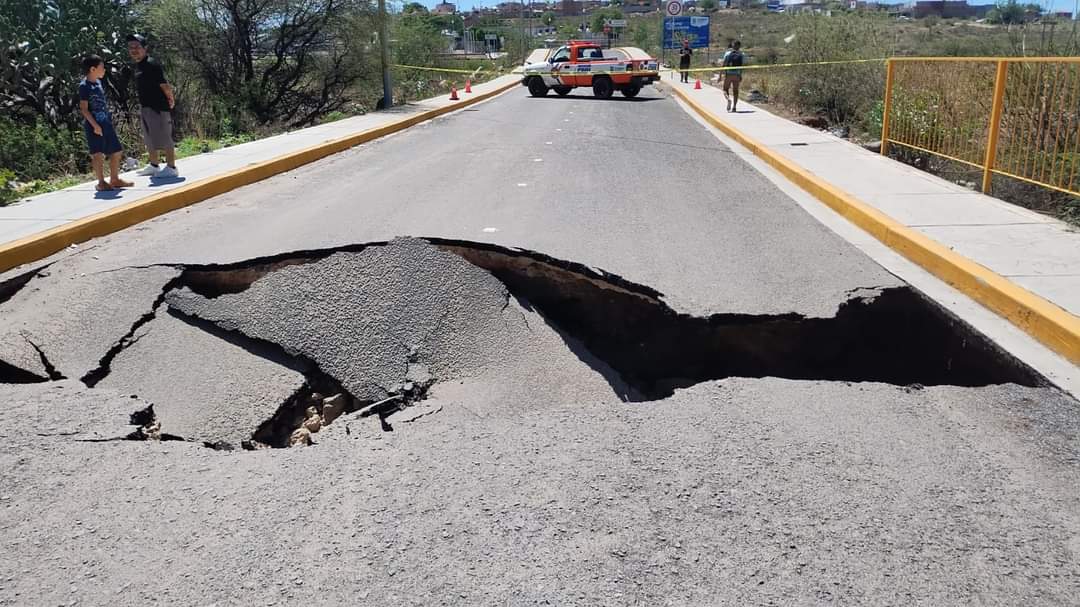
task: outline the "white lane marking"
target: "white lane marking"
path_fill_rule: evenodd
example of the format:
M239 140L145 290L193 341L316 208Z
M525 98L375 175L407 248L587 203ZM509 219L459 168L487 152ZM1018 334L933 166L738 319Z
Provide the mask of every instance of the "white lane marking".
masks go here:
M525 187L528 185L525 183L517 183L517 186L520 187Z
M484 227L482 231L486 233L491 233L498 232L498 228L492 227Z
M552 145L553 143L552 141L549 141L545 142L545 145Z
M537 162L543 162L543 159L541 158L536 158L532 161Z

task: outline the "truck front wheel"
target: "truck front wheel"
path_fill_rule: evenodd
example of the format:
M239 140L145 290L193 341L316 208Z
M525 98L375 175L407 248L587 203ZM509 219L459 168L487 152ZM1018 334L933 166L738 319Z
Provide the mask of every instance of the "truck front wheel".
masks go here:
M565 96L569 94L573 87L567 86L556 86L552 89L560 96Z
M528 89L531 95L535 97L542 97L547 95L549 89L540 77L532 77L528 84Z
M608 99L613 95L614 87L610 78L606 76L601 76L594 79L593 88L594 96L603 99Z

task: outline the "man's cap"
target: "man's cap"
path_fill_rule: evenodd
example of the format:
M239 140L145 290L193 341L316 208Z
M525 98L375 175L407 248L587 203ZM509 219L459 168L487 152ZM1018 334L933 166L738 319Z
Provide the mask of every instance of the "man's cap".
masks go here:
M146 47L147 45L147 40L142 34L133 33L126 36L126 42L136 41L140 43L141 46Z

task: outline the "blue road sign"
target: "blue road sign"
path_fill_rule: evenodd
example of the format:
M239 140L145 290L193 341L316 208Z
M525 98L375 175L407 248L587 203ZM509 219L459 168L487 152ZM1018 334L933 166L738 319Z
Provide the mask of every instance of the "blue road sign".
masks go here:
M709 30L710 18L706 16L681 16L664 18L663 45L665 49L673 49L682 47L682 39L689 38L691 48L704 48L709 46Z

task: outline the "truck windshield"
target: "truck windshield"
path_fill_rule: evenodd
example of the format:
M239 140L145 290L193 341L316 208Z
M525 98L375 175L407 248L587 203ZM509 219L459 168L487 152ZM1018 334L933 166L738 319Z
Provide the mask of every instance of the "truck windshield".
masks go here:
M550 63L563 62L569 61L569 49L566 47L562 47L555 52L550 59Z

